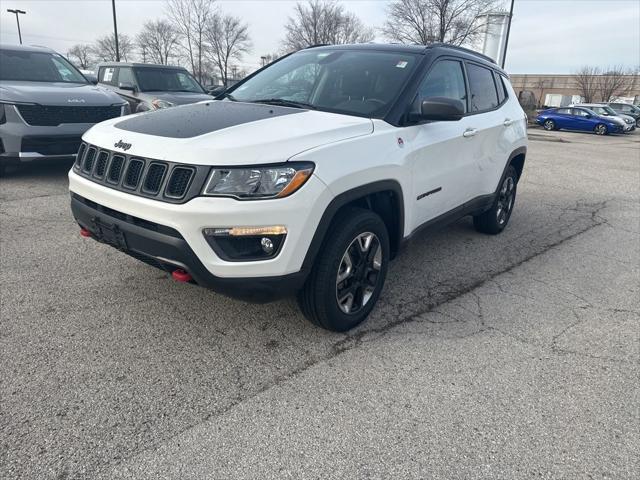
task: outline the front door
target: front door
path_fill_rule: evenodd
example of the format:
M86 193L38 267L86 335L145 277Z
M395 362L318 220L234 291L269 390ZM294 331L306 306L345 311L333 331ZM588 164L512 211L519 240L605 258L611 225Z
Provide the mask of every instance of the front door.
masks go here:
M408 161L412 168L413 182L413 199L414 203L412 225L413 229L463 204L475 195L474 187L476 170L476 157L478 128L474 127L473 117L464 116L460 121L437 121L406 127L403 135L409 150ZM467 94L463 67L461 61L450 59L443 59L434 64L421 84L414 108L419 108L422 99L433 97L445 97L460 100L466 105L467 101Z

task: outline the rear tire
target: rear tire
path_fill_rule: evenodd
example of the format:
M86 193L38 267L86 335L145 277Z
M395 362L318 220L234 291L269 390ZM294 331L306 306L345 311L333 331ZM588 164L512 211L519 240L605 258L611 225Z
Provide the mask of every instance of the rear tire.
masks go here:
M544 121L543 126L544 129L548 131L552 131L557 129L556 125L554 121L550 119Z
M608 133L608 129L606 125L602 124L598 124L594 129L594 132L598 135L607 135Z
M517 172L514 167L510 164L500 186L492 207L484 213L473 217L474 227L478 232L495 235L502 232L508 223L515 204L518 177Z
M385 224L379 216L370 210L350 207L338 214L327 233L324 244L318 254L312 270L303 288L298 294L297 298L301 311L309 321L325 329L337 332L349 330L364 321L374 307L383 288L388 266L390 249L388 233Z

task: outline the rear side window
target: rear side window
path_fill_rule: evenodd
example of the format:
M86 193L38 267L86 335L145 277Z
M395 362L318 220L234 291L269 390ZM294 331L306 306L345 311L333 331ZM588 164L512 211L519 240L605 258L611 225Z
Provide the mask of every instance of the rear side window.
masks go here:
M506 86L504 82L507 81L499 74L494 71L494 77L496 84L499 104L502 104L508 96Z
M423 99L431 97L444 97L462 101L465 107L466 113L466 100L467 96L462 65L460 62L452 60L442 60L435 64L423 81L419 89L419 98Z
M467 63L467 70L471 93L471 112L474 113L490 110L498 107L498 96L493 76L492 70L473 64Z
M560 114L569 115L571 114L571 109L565 108L561 109L556 110L556 113Z
M118 84L123 83L134 84L135 86L135 82L132 69L130 68L121 67L118 69L118 73L117 78Z
M105 84L115 85L116 78L115 71L115 67L100 67L98 77L100 83L107 83Z

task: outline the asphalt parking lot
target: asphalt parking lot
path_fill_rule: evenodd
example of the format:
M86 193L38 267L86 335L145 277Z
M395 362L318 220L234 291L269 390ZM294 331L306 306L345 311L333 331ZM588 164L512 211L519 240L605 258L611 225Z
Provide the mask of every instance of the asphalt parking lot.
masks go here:
M476 234L468 218L436 234L419 236L392 264L381 301L367 323L347 334L327 333L305 322L291 299L268 305L248 305L193 286L175 283L158 271L98 243L81 238L69 212L65 164L29 166L0 180L0 362L2 369L0 408L0 477L44 479L115 478L485 478L636 478L640 467L640 134L604 137L587 134L532 130L528 157L510 226L497 238Z

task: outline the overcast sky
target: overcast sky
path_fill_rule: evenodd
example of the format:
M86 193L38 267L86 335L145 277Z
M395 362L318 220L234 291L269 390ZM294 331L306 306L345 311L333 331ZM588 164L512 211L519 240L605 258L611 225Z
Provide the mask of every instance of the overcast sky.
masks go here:
M570 73L585 64L600 65L623 64L629 66L640 65L640 0L516 0L506 68L511 73ZM44 45L64 53L75 43L90 43L97 37L112 32L111 0L0 0L0 42L5 43L18 43L15 16L6 12L6 8L18 8L28 12L21 16L23 43ZM285 0L217 0L218 9L243 18L248 24L254 48L242 63L250 70L259 65L261 55L278 51L283 34L283 27L296 2ZM134 36L146 20L164 17L165 2L161 0L116 0L119 31ZM383 0L346 0L341 2L368 25L377 27L384 24L388 2ZM385 41L378 33L376 41Z

